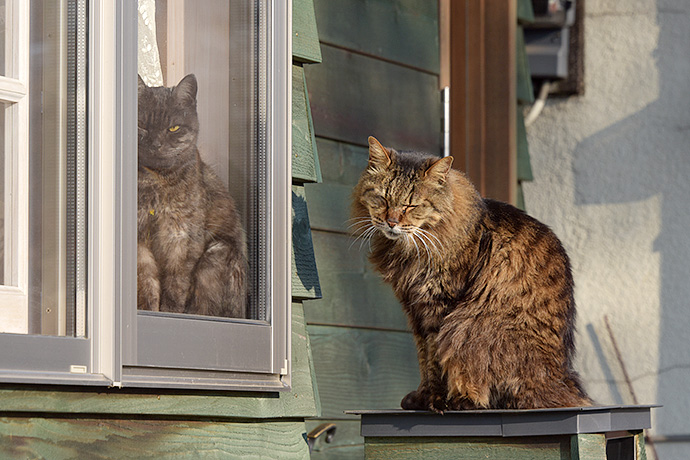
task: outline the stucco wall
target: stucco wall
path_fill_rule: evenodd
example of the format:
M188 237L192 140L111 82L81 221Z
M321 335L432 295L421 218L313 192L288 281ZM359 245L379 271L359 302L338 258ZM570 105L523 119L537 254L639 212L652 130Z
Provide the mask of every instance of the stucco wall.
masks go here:
M690 435L690 230L690 0L587 0L585 22L585 96L549 101L540 118L529 128L528 136L535 181L524 185L528 212L550 225L563 241L572 258L578 306L578 366L592 396L600 403L633 403L633 398L625 383L603 318L607 315L639 403L660 403L666 407L654 411L654 435ZM656 445L661 459L688 459L690 444L664 442Z

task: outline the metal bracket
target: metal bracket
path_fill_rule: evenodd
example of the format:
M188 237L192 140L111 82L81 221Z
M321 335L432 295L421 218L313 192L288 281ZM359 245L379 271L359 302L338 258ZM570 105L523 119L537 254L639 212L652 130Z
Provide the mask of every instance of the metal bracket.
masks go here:
M336 425L333 423L323 423L318 426L312 430L307 434L307 441L309 448L310 454L317 439L325 433L326 434L325 441L327 443L331 443L335 434L336 430Z

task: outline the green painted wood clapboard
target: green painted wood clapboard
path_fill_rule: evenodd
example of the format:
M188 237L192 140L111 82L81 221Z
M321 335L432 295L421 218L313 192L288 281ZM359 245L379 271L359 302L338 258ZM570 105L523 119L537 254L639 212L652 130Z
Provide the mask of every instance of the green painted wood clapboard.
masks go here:
M321 174L307 87L303 64L321 62L321 56L313 4L312 0L296 0L293 4L293 56L292 79L292 175L293 179L292 200L292 293L294 300L316 299L321 297L321 292L313 248L306 197L302 183L321 182Z
M270 458L309 459L304 418L319 416L320 408L302 302L292 302L292 391L273 394L242 392L182 391L34 386L17 384L0 386L0 458L6 458L219 458ZM294 61L299 64L320 62L320 56L312 0L295 0L293 4L294 22L293 27ZM298 137L294 149L311 161L311 175L297 175L296 184L319 179L318 163L304 79L300 66L295 73L298 84L293 85L293 100L297 101L297 132L312 133L307 146ZM296 238L300 246L298 260L304 254L313 261L313 250L304 250L306 239Z
M292 48L293 60L302 63L321 63L321 55L317 25L315 17L313 0L293 0L293 16L292 21L293 27Z
M439 64L438 6L436 1L422 0L397 0L351 1L315 0L314 4L320 29L320 39L325 44L333 44L362 54L389 60L433 74L438 74Z
M304 184L323 299L305 301L305 310L323 416L307 422L308 429L324 422L336 423L337 431L332 443L317 440L313 459L359 459L363 457L364 442L359 433L359 422L342 411L354 408L396 408L405 394L418 386L419 378L414 342L399 304L388 285L384 284L367 261L367 245L351 240L348 223L352 189L368 162L367 136L374 135L386 145L398 148L423 150L435 153L440 151L441 108L438 87L438 3L424 0L338 0L315 0L315 9L320 35L323 64L305 67L323 182Z
M523 186L524 182L533 180L526 130L523 113L524 108L527 104L531 104L535 101L534 90L525 45L523 25L534 21L534 15L531 0L518 0L517 8L518 24L516 32L516 41L517 89L517 96L518 100L516 121L517 125L517 177L518 181L517 200L517 206L522 209L526 209Z
M401 399L410 391L417 388L419 380L415 347L410 333L374 330L350 327L308 325L308 330L314 353L314 362L322 408L322 416L326 418L350 419L354 416L343 415L344 410L350 410L354 407L372 409L389 409L399 407Z
M303 67L293 64L292 71L292 172L293 182L299 183L318 182L322 180L311 113Z
M402 149L413 149L435 153L440 152L441 104L438 86L438 76L410 68L338 47L322 44L323 64L306 68L313 119L317 137L325 138L355 145L366 146L368 136L373 135L386 145Z

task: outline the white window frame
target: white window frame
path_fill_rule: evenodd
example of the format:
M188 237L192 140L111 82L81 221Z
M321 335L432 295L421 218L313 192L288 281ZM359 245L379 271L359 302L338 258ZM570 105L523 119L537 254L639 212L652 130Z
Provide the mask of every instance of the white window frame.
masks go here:
M0 307L3 318L12 318L11 323L3 324L2 331L26 333L28 329L28 147L28 111L29 15L28 3L17 0L7 0L6 5L6 34L5 51L6 67L5 76L0 76L0 101L8 105L5 109L5 144L4 231L4 267L5 281L0 283Z
M290 388L290 348L291 282L290 269L291 227L291 1L269 0L268 73L268 155L267 195L270 201L267 281L269 322L243 320L195 321L164 318L165 327L196 330L198 335L212 341L216 337L228 356L220 361L199 363L173 351L162 357L146 353L155 337L143 333L152 317L136 311L136 234L137 64L136 59L137 1L89 1L88 68L88 141L87 338L42 336L22 334L0 334L0 347L8 347L19 352L0 357L0 381L112 386L230 390L281 391ZM29 2L25 0L7 0L13 6L13 18L21 23L24 45L9 50L23 67L16 80L0 78L0 98L17 97L16 107L19 113L12 123L23 135L13 136L13 159L21 159L25 164L13 164L19 170L13 187L24 187L12 196L21 202L17 208L18 218L28 229L28 142ZM28 261L27 232L20 232L23 249L15 254L24 265L24 280L16 283L26 296ZM174 340L163 347L174 346ZM9 305L0 297L3 306Z

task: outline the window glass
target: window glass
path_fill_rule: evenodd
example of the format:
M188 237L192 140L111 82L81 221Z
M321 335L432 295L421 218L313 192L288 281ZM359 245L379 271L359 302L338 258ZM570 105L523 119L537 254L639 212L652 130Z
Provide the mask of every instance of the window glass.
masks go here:
M14 120L16 104L9 104L0 121L4 134L11 132L17 135L10 143L3 144L0 195L4 206L3 277L5 285L17 286L18 271L28 271L28 292L16 308L0 310L0 332L8 332L63 336L86 336L85 280L86 254L85 248L86 228L86 4L85 0L31 1L30 36L30 61L29 126ZM28 143L28 197L22 193L12 202L5 199L14 182L26 182L22 178L16 177L17 165L27 153L18 150ZM22 253L17 248L18 241L28 236L28 260L21 260ZM22 221L20 209L28 204L28 222ZM16 251L17 257L11 257L11 251ZM4 14L4 3L0 6Z
M138 0L138 51L138 122L137 307L142 315L199 315L206 317L268 320L265 297L268 268L266 249L267 215L265 174L266 152L266 98L265 14L262 2Z

